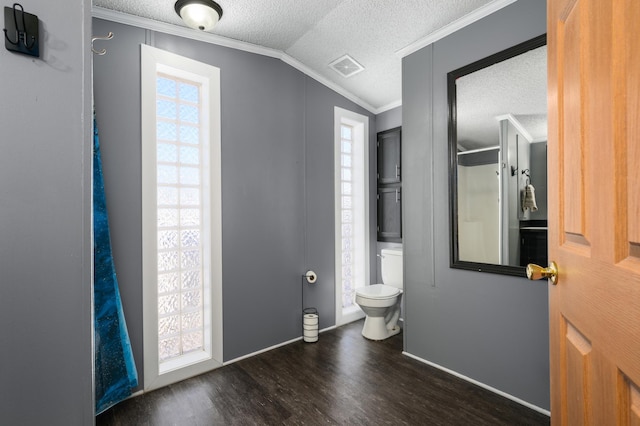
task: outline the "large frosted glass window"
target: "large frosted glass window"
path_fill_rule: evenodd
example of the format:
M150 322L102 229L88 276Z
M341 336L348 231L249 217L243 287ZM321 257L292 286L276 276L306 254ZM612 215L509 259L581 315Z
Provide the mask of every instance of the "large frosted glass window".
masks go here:
M356 193L354 178L354 131L352 126L341 124L341 165L340 199L341 203L340 222L341 244L341 263L342 307L347 308L353 306L355 302L355 288L358 283L363 284L357 275L356 254L357 242L355 238L355 229L358 220L363 219L355 214L356 203L353 198L361 194Z
M157 165L157 205L158 209L157 232L158 267L157 266L159 360L161 364L190 353L205 350L205 310L204 301L205 293L210 286L210 280L204 260L210 256L209 239L202 237L208 235L208 227L205 221L210 205L204 185L210 178L210 170L202 160L207 157L208 143L202 137L202 120L201 87L199 83L180 79L174 76L159 73L156 81Z
M361 317L362 313L355 301L355 289L369 284L369 240L368 236L369 224L368 191L368 118L336 107L335 118L336 132L335 155L335 176L336 182L335 193L336 217L336 308L337 314L336 323L340 325Z
M142 96L143 256L145 389L153 389L220 366L222 362L221 239L219 70L214 67L143 45L142 50Z

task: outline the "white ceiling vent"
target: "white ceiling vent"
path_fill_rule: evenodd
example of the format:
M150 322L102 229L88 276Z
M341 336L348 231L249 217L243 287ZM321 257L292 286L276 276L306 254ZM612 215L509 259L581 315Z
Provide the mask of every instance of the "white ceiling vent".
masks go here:
M328 64L331 68L342 76L346 78L350 77L364 70L364 67L357 62L351 57L349 55L345 55Z

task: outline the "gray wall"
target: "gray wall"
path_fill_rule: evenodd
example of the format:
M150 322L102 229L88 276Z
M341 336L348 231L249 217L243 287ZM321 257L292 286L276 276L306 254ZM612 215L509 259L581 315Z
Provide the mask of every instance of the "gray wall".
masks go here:
M385 111L381 113L376 116L376 133L402 126L402 106L398 106L398 107Z
M1 104L0 127L0 293L0 423L10 425L85 425L93 422L91 285L92 281L91 210L91 164L92 158L90 64L90 0L61 0L54 2L23 2L26 12L38 15L40 22L41 59L37 59L0 50L0 100Z
M106 46L108 53L94 60L95 100L103 152L103 164L114 255L126 317L139 374L142 379L142 355L141 188L139 46L143 42L221 68L222 167L222 223L224 338L224 361L230 360L301 336L301 313L303 305L319 308L320 329L335 325L334 252L334 139L334 105L370 116L370 146L375 147L375 117L361 108L279 60L267 57L102 20L94 19L94 33L101 34L113 31L115 36ZM302 275L308 268L316 271L319 279L314 285L303 284ZM375 221L369 230L375 242ZM375 195L375 182L372 178L371 192ZM376 201L372 196L372 212Z
M449 265L449 225L447 72L544 33L546 29L546 6L544 0L517 2L403 59L403 182L404 201L403 220L404 231L405 323L405 351L416 356L452 370L542 408L549 409L548 320L547 288L545 283L531 282L521 278L452 269Z

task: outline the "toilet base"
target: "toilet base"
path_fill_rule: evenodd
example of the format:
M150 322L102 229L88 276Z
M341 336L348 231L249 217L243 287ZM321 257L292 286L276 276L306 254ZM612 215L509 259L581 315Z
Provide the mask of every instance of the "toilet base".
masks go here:
M397 334L400 333L401 329L399 325L395 325L388 329L384 317L371 317L367 316L363 327L362 334L366 339L377 341L384 340Z

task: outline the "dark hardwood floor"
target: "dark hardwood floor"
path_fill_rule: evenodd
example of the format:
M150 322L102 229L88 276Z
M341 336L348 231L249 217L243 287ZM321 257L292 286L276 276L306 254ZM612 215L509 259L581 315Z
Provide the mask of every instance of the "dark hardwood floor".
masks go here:
M205 374L125 401L97 417L96 425L321 425L549 425L548 417L484 389L415 360L402 354L402 334L380 342L369 341L361 336L362 320L321 334L318 343L297 342L226 366Z

